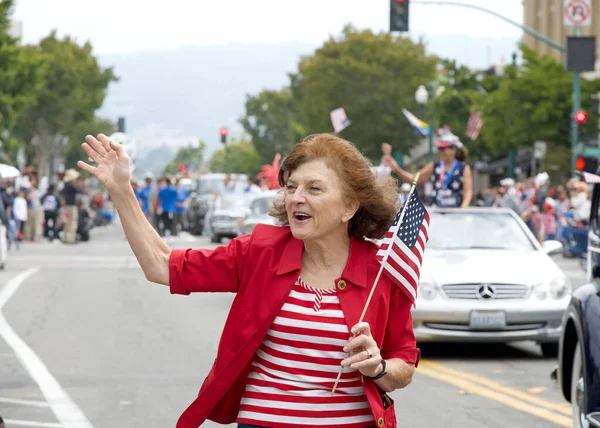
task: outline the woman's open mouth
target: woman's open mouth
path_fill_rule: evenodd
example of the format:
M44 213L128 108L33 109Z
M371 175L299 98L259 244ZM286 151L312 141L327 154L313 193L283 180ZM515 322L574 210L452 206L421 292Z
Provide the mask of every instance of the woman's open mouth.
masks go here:
M298 223L302 224L307 222L312 219L312 216L309 215L305 213L299 212L295 212L293 216L294 219L296 223Z

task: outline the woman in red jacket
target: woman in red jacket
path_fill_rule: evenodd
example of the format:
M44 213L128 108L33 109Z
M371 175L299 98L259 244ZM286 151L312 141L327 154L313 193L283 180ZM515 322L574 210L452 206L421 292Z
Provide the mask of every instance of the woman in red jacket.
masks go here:
M364 238L379 239L385 235L397 212L396 182L390 177L377 178L370 171L371 165L351 143L329 134L314 135L299 143L282 163L279 173L282 198L275 203L271 213L283 226L257 226L251 235L245 235L213 250L170 250L146 219L129 184L129 160L122 147L101 134L97 139L89 135L82 148L98 166L79 163L81 168L95 175L110 192L131 247L149 281L170 286L171 293L184 294L195 292L232 292L236 293L219 345L216 359L195 400L180 417L177 428L199 427L207 418L222 424L238 423L240 427L396 427L395 407L387 393L409 385L420 355L412 329L411 302L401 289L382 275L363 322L358 321L379 268L376 258L377 246ZM330 393L341 366L343 373L335 394Z

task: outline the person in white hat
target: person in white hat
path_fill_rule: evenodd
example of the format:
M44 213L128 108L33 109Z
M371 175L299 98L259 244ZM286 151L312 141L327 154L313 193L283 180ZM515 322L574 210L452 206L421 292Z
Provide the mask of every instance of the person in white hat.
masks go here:
M502 194L501 203L502 207L508 208L512 210L519 215L521 214L521 202L517 194L515 186L515 180L511 178L506 178L500 181L500 193Z

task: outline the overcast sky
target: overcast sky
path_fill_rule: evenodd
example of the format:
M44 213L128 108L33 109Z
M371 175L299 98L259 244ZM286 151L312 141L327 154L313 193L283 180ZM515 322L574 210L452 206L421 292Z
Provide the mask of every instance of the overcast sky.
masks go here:
M345 23L352 23L359 28L370 28L376 31L389 30L389 0L146 0L16 0L14 19L22 22L23 38L26 43L36 42L55 28L60 35L70 34L80 42L91 41L96 53L116 53L169 48L190 45L207 45L231 42L263 42L298 41L319 44L331 34L339 34ZM410 13L411 35L444 34L463 34L475 36L514 37L522 34L520 29L482 12L462 7L418 4L413 0ZM519 23L523 20L522 0L459 0L462 2L486 7Z

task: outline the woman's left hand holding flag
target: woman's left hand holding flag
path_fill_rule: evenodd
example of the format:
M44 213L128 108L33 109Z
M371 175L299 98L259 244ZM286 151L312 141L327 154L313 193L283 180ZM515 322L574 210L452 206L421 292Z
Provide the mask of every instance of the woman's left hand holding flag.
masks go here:
M350 337L348 343L344 348L344 352L347 352L351 355L342 361L342 366L347 366L360 371L360 373L368 377L375 377L382 371L380 366L382 360L380 350L371 334L370 327L367 322L360 322L353 327L351 331L354 336Z

